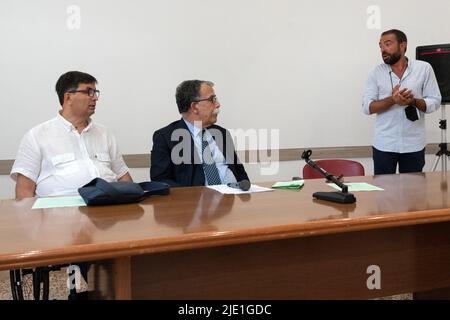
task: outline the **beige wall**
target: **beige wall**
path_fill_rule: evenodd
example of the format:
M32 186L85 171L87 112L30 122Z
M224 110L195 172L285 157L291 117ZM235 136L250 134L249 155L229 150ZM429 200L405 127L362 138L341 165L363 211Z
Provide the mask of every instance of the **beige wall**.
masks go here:
M408 35L408 56L413 59L416 45L448 43L448 0L424 1L419 0L401 1L379 0L375 3L380 10L380 29L368 28L367 23L370 18L367 9L374 4L372 0L319 1L261 0L212 0L132 1L132 6L126 2L99 0L79 0L74 3L80 8L80 29L68 29L68 1L42 0L38 1L0 1L0 37L4 50L0 50L0 108L4 113L0 118L0 159L14 159L21 137L33 126L54 116L60 107L53 87L59 75L66 71L76 69L92 73L99 80L98 87L102 92L94 119L115 131L122 154L137 154L150 153L152 132L179 117L174 99L175 86L184 79L200 78L214 81L222 109L218 123L230 129L280 129L280 145L270 149L314 147L363 146L371 145L374 118L361 113L361 99L368 71L381 61L378 44L381 30L393 27L402 28ZM434 143L440 140L436 113L427 117L427 142Z

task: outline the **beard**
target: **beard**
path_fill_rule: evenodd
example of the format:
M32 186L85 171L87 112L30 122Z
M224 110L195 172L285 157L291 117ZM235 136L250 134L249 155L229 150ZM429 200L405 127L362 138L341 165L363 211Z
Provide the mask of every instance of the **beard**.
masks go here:
M400 53L398 52L391 54L383 53L383 55L388 55L386 58L384 57L383 56L383 60L386 64L393 65L399 61L401 57Z

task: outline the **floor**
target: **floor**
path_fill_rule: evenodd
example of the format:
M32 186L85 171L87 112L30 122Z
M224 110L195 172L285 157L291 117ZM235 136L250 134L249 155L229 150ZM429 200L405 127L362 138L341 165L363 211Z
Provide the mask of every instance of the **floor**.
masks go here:
M60 271L54 271L50 273L50 281L49 300L67 300L69 292L67 285L67 270L68 269L64 268ZM0 300L11 300L12 298L11 292L9 271L0 271ZM24 299L30 299L32 292L31 279L31 275L25 275L23 282ZM87 284L81 279L81 291L85 291L87 288Z
M49 300L66 300L69 293L67 286L67 271L65 268L60 271L55 271L50 273L50 287ZM0 271L0 300L12 300L10 285L9 275L9 271ZM398 295L380 298L374 300L412 300L412 294L401 294ZM25 283L30 283L31 277L28 275L24 282L25 282L24 288L28 286L28 290L23 290L28 292L28 296L30 296L30 291L31 287ZM83 291L87 290L87 285L82 279L81 284L81 290ZM24 291L24 295L26 294Z

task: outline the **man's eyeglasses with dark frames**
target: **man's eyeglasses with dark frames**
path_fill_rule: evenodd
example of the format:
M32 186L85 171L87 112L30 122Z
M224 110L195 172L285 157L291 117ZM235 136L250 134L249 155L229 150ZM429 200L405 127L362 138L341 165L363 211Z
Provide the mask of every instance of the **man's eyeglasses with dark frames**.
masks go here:
M214 103L218 100L217 99L216 95L213 95L208 98L196 100L192 101L194 102L198 102L196 103L203 101L208 101L212 103Z
M100 95L100 91L95 89L89 88L88 89L80 90L70 90L66 92L71 93L76 93L78 92L87 94L90 97L94 97L95 94L98 99Z

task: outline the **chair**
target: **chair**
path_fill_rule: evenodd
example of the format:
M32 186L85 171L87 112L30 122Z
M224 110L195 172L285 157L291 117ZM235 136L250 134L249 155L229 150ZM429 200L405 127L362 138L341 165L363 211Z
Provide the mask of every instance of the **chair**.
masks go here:
M51 266L49 267L39 267L35 269L24 269L10 270L10 279L11 291L13 300L27 300L31 299L38 300L49 300L49 272L52 271L60 270L62 266L57 266L53 267ZM25 275L31 275L31 280L29 281L25 280Z
M364 168L362 164L356 161L340 159L329 159L325 160L318 160L314 162L328 172L335 176L364 176L365 172ZM324 176L307 164L303 168L303 179L309 179L324 178Z
M66 264L42 267L38 267L34 269L24 269L10 270L10 283L12 296L13 300L49 300L50 278L50 272L55 271L59 271L63 268L69 267L72 265ZM68 299L71 300L85 299L87 292L77 292L75 288L70 288ZM81 274L87 283L87 274L89 266L88 262L83 262L76 265L80 270ZM32 275L29 277L25 277L28 275Z

